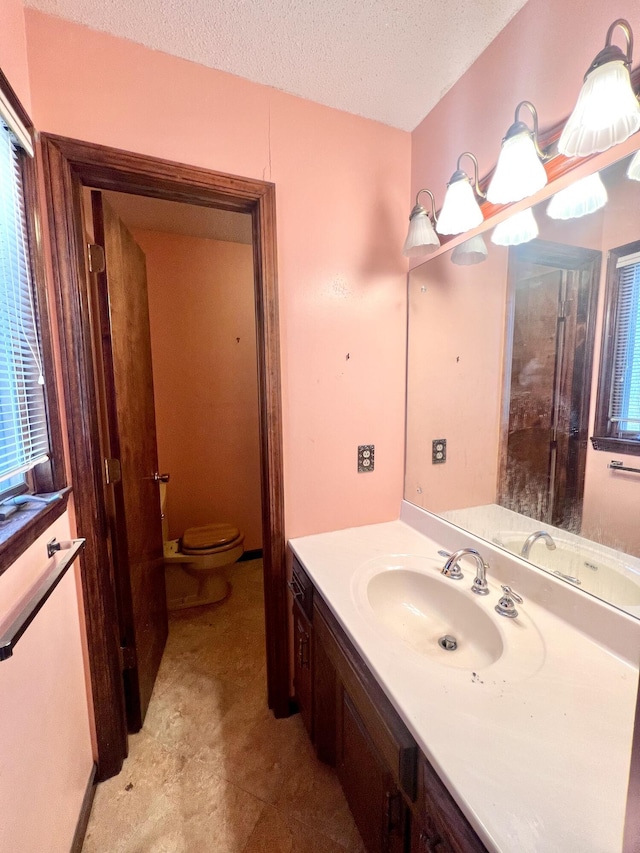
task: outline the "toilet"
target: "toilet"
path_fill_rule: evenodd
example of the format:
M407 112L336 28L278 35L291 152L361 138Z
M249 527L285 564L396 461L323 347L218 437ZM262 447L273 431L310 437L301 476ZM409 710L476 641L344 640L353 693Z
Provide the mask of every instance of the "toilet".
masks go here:
M160 483L160 490L167 599L168 610L175 610L222 601L230 592L228 570L243 554L244 533L229 523L214 523L198 527L188 528L180 539L168 540L168 525L166 517L166 484Z

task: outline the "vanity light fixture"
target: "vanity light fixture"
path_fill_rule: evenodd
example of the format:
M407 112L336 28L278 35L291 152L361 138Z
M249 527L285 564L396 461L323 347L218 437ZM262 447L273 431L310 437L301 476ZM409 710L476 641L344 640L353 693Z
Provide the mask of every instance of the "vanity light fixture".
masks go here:
M558 152L568 157L584 157L606 150L628 138L640 128L640 105L631 85L630 72L633 48L633 35L629 23L623 19L618 19L612 23L607 32L605 46L597 55L588 70L575 107L564 128L558 143ZM611 43L616 28L621 29L626 39L626 53Z
M451 257L451 261L457 265L466 266L476 265L486 260L488 255L487 247L482 235L478 234L455 247L452 252Z
M530 241L538 236L539 230L531 207L514 214L510 217L497 225L492 233L491 240L494 244L504 246L516 246Z
M444 235L456 235L472 229L481 224L484 218L476 197L486 198L485 194L481 192L478 181L478 163L476 158L471 152L464 152L458 159L456 169L447 186L447 190L436 228L437 232ZM474 167L474 181L473 186L468 175L460 167L460 162L465 155L473 161Z
M440 241L434 230L432 221L437 222L435 211L435 200L432 192L428 189L422 189L417 193L416 201L409 218L409 227L402 254L406 257L419 257L435 251L440 245ZM431 216L419 202L421 193L427 193L431 200Z
M627 170L626 175L629 179L636 181L640 181L640 151L638 151L633 157L629 165Z
M547 208L547 213L551 218L564 220L578 218L594 212L602 208L608 200L607 192L598 172L577 181L554 195Z
M507 204L519 201L532 195L547 184L547 174L541 162L550 158L539 148L538 137L538 118L536 109L532 103L525 100L516 106L514 123L510 126L503 140L495 171L487 192L487 201L496 204ZM518 118L521 107L525 107L531 112L533 129Z

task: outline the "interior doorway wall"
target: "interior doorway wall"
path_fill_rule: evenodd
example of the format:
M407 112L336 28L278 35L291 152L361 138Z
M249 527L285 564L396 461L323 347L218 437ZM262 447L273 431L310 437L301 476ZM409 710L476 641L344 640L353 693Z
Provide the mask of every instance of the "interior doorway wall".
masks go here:
M86 186L248 213L252 215L259 394L268 702L277 717L289 714L289 665L283 512L282 443L275 215L275 187L269 183L236 177L43 133L41 147L52 244L52 260L57 293L72 476L78 533L87 539L82 575L90 675L95 717L98 781L118 773L126 753L127 743L122 684L122 664L117 629L117 614L107 543L95 386L88 309L88 288L82 220L82 189Z

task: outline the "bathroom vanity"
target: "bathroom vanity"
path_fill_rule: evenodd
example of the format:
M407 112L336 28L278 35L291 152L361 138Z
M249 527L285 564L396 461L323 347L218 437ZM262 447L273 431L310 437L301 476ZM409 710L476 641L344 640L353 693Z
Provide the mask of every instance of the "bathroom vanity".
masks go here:
M582 594L505 551L405 502L399 521L303 537L289 542L294 556L291 582L295 637L295 689L302 717L320 759L335 767L367 851L469 853L488 850L492 853L568 853L614 853L621 850L638 674L635 652L640 645L640 622ZM463 580L455 581L439 573L445 559L437 552L475 546L488 563L489 594L481 597L470 592L476 565L462 557ZM523 598L517 618L508 619L494 612L504 583L513 587ZM454 636L458 647L450 650L438 644L442 634Z

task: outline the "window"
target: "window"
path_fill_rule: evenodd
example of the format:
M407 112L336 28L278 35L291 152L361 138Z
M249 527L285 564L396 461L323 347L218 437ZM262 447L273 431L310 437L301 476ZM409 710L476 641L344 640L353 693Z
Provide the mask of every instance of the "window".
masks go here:
M0 524L0 572L61 513L67 501L60 499L49 502L21 501L22 512L9 513L6 502L21 493L54 492L64 487L64 472L60 453L61 439L42 272L35 236L36 199L32 141L29 120L7 81L0 71L0 503L4 502Z
M0 496L25 482L24 474L49 459L49 443L44 392L44 376L31 277L21 163L22 158L28 155L3 116L0 125Z
M596 416L595 435L592 440L595 448L599 449L640 455L640 241L617 249L610 253L609 262L602 350Z

